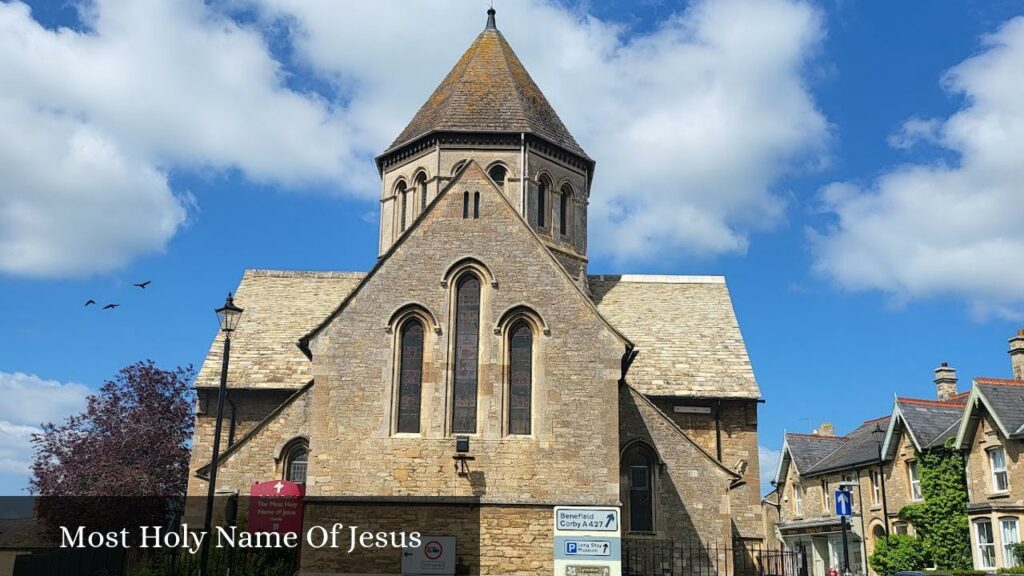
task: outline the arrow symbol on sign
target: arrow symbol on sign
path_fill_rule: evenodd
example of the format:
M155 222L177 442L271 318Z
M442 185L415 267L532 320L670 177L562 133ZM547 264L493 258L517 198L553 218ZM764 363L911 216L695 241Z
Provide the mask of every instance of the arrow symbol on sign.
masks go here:
M603 548L603 553L605 553L605 555L608 551L608 543L604 543Z
M614 521L615 517L614 513L610 513L612 514L608 514L607 519L605 526L606 528L610 526Z

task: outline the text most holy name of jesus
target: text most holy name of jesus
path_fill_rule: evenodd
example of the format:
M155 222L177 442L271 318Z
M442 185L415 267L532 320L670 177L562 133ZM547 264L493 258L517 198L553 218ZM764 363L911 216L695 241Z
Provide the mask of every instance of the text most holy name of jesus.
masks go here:
M199 553L208 534L204 531L189 530L188 524L182 524L178 529L172 530L157 526L140 526L138 538L133 538L128 528L117 531L87 531L82 525L73 530L61 525L61 548L130 548L134 545L139 548L182 548L193 554ZM348 554L356 549L419 548L422 544L420 532L374 532L362 530L356 526L346 526L338 522L330 527L312 526L305 531L305 544L313 548L347 549ZM296 548L300 545L299 534L294 532L249 532L233 527L215 527L213 545L217 548L270 549Z

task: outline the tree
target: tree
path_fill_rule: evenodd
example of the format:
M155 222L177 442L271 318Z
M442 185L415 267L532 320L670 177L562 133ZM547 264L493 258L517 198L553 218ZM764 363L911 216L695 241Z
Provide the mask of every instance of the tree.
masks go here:
M890 576L900 571L918 571L925 567L928 559L926 548L921 540L908 535L896 534L891 534L887 538L878 540L875 550L869 557L870 566L880 576Z
M165 517L169 499L179 500L185 494L189 461L189 443L194 427L192 392L190 386L195 374L191 366L168 371L157 368L152 361L144 361L122 368L113 379L104 383L98 394L87 397L86 411L70 417L62 424L45 423L31 439L36 450L29 491L40 497L40 512L50 525L76 523L92 526L125 524L123 511L137 515L161 514ZM147 505L134 500L129 506L123 500L112 506L114 496L150 499ZM101 510L107 519L97 517Z
M900 517L912 523L916 533L931 556L945 569L970 569L972 565L970 545L970 534L967 513L968 498L964 475L965 464L962 454L953 447L950 440L944 447L920 453L918 457L923 502L906 506L899 513Z

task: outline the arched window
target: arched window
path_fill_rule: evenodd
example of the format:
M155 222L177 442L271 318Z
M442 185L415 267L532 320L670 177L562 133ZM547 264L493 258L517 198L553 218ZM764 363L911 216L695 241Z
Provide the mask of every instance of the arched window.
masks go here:
M468 161L464 159L459 161L453 166L452 171L452 175L454 175L458 173L465 166L467 162Z
M489 169L488 174L491 179L498 185L499 189L503 189L507 174L507 170L505 166L501 164L495 164Z
M426 173L420 172L416 177L415 182L415 186L420 196L420 208L421 212L426 209L427 201L427 178Z
M306 482L309 454L308 445L303 441L299 441L289 448L286 454L284 472L285 480L303 484Z
M411 318L403 324L400 333L400 354L397 432L402 433L418 433L420 429L420 419L422 384L424 349L424 327L418 318Z
M627 474L628 498L627 502L628 508L629 531L636 532L654 532L654 522L653 497L654 491L653 478L655 459L652 451L644 445L635 445L625 454L623 463Z
M559 232L563 236L568 234L568 214L572 192L571 188L567 183L561 187L560 204L560 209Z
M407 223L408 200L407 197L407 187L405 181L400 181L396 186L396 193L399 197L400 205L400 230L405 231Z
M481 287L479 279L474 274L466 274L456 283L456 303L453 400L452 429L453 433L476 433L476 426L478 375L479 335L480 301Z
M533 332L530 326L526 321L520 320L514 324L509 332L509 433L527 435L531 433L532 387L533 381Z
M550 189L550 184L546 177L541 177L538 187L537 206L537 225L540 229L546 226L547 199Z

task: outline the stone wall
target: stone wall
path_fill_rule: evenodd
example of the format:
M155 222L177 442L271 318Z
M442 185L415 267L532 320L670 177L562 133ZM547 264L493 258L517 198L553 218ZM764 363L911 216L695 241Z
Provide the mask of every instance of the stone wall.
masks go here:
M578 291L498 192L475 162L464 173L461 181L429 209L426 217L353 295L334 320L312 342L315 375L309 491L312 495L470 496L487 503L580 504L618 505L618 430L607 423L616 421L618 368L624 344L598 314L586 296ZM484 265L481 297L478 432L471 437L470 475L456 476L453 435L450 430L453 277L443 281L452 266L468 257ZM426 334L421 431L417 434L394 434L395 333L386 320L411 303L431 320ZM533 431L528 437L507 435L505 337L499 321L505 312L524 306L533 309L546 330L538 330L534 339ZM462 219L463 191L481 192L481 218Z

